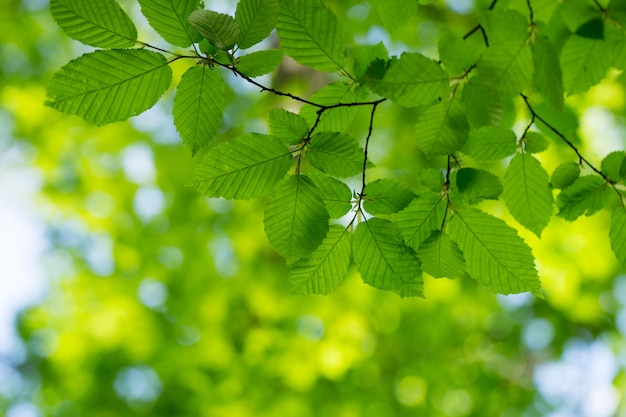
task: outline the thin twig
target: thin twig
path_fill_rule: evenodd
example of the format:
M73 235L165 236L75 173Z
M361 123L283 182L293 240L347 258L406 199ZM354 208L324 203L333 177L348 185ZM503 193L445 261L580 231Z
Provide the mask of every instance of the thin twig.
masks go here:
M526 0L527 6L529 10L530 20L531 26L533 26L535 25L534 18L534 14L533 9L531 4L531 0Z
M489 43L488 38L484 29L482 25L478 24L465 35L464 35L462 39L465 40L468 38L477 31L480 30L482 34L484 42L487 47L489 47Z

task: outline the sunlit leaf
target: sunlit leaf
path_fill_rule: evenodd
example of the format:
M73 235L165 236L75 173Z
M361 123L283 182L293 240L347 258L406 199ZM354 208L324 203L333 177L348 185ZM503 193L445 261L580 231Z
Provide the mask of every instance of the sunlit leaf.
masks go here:
M474 204L482 200L487 199L497 200L504 189L498 177L488 171L469 167L466 167L459 170L456 174L456 185L462 198L471 204Z
M626 211L622 205L613 211L612 215L609 235L612 249L620 263L624 267L626 267Z
M339 218L345 215L352 207L352 193L349 187L344 183L327 175L317 172L311 172L306 175L313 181L313 183L317 186L320 198L325 204L331 218Z
M554 170L550 179L550 182L553 188L558 189L563 189L569 186L579 177L580 173L580 165L573 161L569 161L561 164Z
M515 153L517 147L515 135L513 131L499 126L484 126L470 131L468 140L461 150L478 161L496 161L507 157Z
M201 39L200 35L190 24L187 19L191 12L200 8L200 0L139 0L142 12L152 27L168 42L174 45L183 47L187 47ZM94 4L99 2L89 2Z
M237 70L238 70L245 75L254 78L272 72L279 66L283 58L283 53L277 49L273 49L269 50L265 50L253 52L240 57L237 66Z
M602 161L601 169L604 174L609 178L614 181L619 181L625 178L622 175L621 169L624 164L626 160L626 152L622 151L616 151L607 155Z
M551 41L545 35L536 37L533 49L534 70L533 77L535 86L544 96L553 108L560 111L563 107L564 97L562 72L557 52Z
M283 140L287 144L298 144L306 137L309 131L309 127L305 119L298 115L287 111L283 109L272 109L269 113L269 121L270 131L272 135Z
M365 72L371 64L371 63L377 59L386 61L389 57L388 51L382 42L376 43L378 44L364 46L363 48L359 49L355 56L354 69L355 75L360 78Z
M225 51L231 49L237 42L240 30L238 23L232 16L227 15L208 10L194 10L188 17L188 21L194 29L195 29L206 39L214 45L217 49Z
M524 148L526 152L533 153L539 153L544 151L548 149L549 145L549 141L539 132L530 131L525 134L523 141L524 143Z
M454 241L446 234L444 234L439 231L435 231L429 238L420 245L418 252L419 257L422 263L423 270L435 278L460 278L465 272L465 263L462 252Z
M417 141L418 146L428 158L432 158L436 156L447 155L456 152L464 145L468 138L469 132L469 125L463 107L455 100L446 100L429 107L425 112L421 114L415 128Z
M612 50L609 43L602 40L584 38L576 35L572 35L565 44L561 53L560 65L563 71L563 79L565 91L570 94L585 92L592 86L596 84L605 77L612 63Z
M368 184L366 188L366 195L364 201L364 207L367 212L374 215L395 213L405 208L413 199L416 196L402 184L398 181L390 178L385 178L376 180Z
M319 105L335 105L341 103L353 103L365 100L363 89L356 89L349 85L339 82L329 84L315 92L308 100ZM343 132L349 127L356 115L359 108L355 107L341 106L324 111L316 128L317 132L325 131L338 132ZM317 120L319 107L306 104L300 109L300 115L305 118L309 125L313 126Z
M325 173L339 177L349 177L363 171L363 150L358 144L355 139L346 134L327 132L322 132L313 135L311 138L309 148L306 154L307 160L316 168Z
M399 229L406 243L415 250L417 251L422 243L431 235L433 231L442 229L446 206L446 200L439 195L434 193L424 193L418 195L406 208L393 216L393 221Z
M237 5L235 17L240 29L239 35L237 43L240 48L245 49L250 47L258 43L267 37L276 25L278 17L278 12L279 4L278 0L240 0Z
M588 216L593 214L603 208L607 204L608 188L605 182L601 177L594 175L586 175L578 178L568 187L562 191L557 198L557 205L559 209L559 215L567 220L572 221L584 214Z

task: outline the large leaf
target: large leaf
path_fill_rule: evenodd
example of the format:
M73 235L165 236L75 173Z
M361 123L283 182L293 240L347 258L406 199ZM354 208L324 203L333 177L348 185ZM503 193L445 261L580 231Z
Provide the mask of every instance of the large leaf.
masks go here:
M283 58L283 54L281 50L275 49L265 50L253 52L242 56L238 59L237 70L249 77L257 77L274 71L280 64Z
M622 206L617 207L612 214L610 231L609 235L612 249L621 265L626 268L626 209Z
M317 186L321 200L324 202L331 218L339 218L345 215L352 207L352 192L346 184L330 176L317 172L311 172L306 175L313 181L313 183Z
M477 65L477 70L480 75L483 86L487 89L501 95L513 95L521 92L530 84L533 70L532 52L525 40L521 41L504 41L493 44L488 48Z
M592 86L601 81L606 75L612 64L613 52L610 43L603 40L584 38L576 35L572 35L565 44L561 53L560 61L563 72L563 79L565 91L570 94L585 92Z
M135 46L137 38L137 31L132 21L114 0L50 0L50 10L54 19L67 35L87 45L103 48L123 48Z
M394 103L409 107L429 104L438 98L445 96L448 89L449 77L437 62L418 53L403 53L400 58L394 58L386 64L380 60L375 61L362 78L362 82L379 95L391 99Z
M364 199L364 207L367 212L374 215L395 213L405 208L413 199L415 195L397 180L390 178L379 179L367 184L366 191L366 195Z
M64 113L77 115L98 125L124 120L141 113L154 105L170 84L172 73L165 56L151 51L134 49L124 49L120 50L100 50L89 53L71 61L55 74L48 88L47 95L49 99L45 104Z
M451 238L456 242L463 253L466 263L466 268L470 276L496 292L503 294L518 293L529 291L538 294L540 289L540 282L534 266L534 259L530 249L518 235L516 231L501 220L475 209L458 209L448 224Z
M417 137L417 144L428 158L432 158L436 156L447 155L456 152L464 145L468 138L469 132L469 124L462 106L455 100L445 100L430 107L421 115L415 128Z
M422 243L431 235L433 231L441 230L447 205L446 199L435 193L425 193L419 195L403 210L393 216L393 221L397 226L408 245L417 251Z
M252 133L242 135L209 150L197 166L188 184L200 192L210 197L222 197L232 199L250 199L270 192L285 175L293 164L293 158L286 145L276 138L259 134Z
M478 161L496 161L507 157L515 153L517 147L515 135L513 131L500 126L484 126L477 129L471 130L469 134L469 139L461 150Z
M351 248L350 235L346 229L338 225L334 225L329 228L327 236L316 250L309 256L299 260L292 265L289 272L289 279L292 285L292 292L296 294L329 294L336 290L345 279L350 262Z
M272 109L269 113L269 123L270 131L272 135L281 139L286 143L291 145L300 143L308 135L309 127L305 119L298 115L287 111L283 109Z
M342 33L335 16L325 5L321 0L281 0L280 4L278 21L276 26L281 48L285 53L301 64L322 72L335 72L343 69L345 62L345 45Z
M363 88L355 88L342 82L338 82L327 85L314 93L308 100L319 105L331 106L341 103L352 103L362 101L365 97ZM341 106L324 111L316 128L317 132L325 131L342 132L346 130L352 122L358 110L356 107ZM300 115L305 118L309 125L313 126L317 120L319 107L306 104L300 109Z
M461 75L477 62L485 47L482 37L478 36L472 36L464 40L461 35L452 31L441 33L438 43L438 48L441 61L450 74L455 75Z
M188 21L188 16L192 12L200 7L200 0L139 0L142 12L152 27L169 43L182 47L187 47L201 39L200 35L191 25ZM92 0L92 4L97 3Z
M183 141L193 154L202 149L206 148L214 137L220 125L224 109L224 82L219 72L204 65L196 65L184 73L178 86L173 108L174 123Z
M323 132L312 135L306 156L306 159L316 168L325 173L339 177L349 177L363 171L363 150L358 144L355 139L346 134L329 132Z
M465 272L465 262L461 251L455 242L451 240L449 236L436 230L426 241L422 243L419 249L418 254L422 263L423 270L435 278L460 278Z
M364 282L376 288L397 293L402 297L417 296L423 297L423 284L421 267L414 251L405 245L399 232L393 223L387 220L373 218L359 224L353 236L353 255Z
M503 196L508 209L516 220L539 237L552 216L554 200L549 183L549 176L536 158L529 154L524 153L513 156L505 175L503 184L504 188Z
M245 49L254 45L266 38L274 28L277 22L279 5L278 0L240 0L237 5L235 16L240 28L239 36L237 44L240 48Z
M533 77L536 88L540 91L550 104L553 107L557 110L563 109L564 95L562 73L558 55L556 49L548 38L544 36L538 36L535 40L533 51L534 69Z
M219 50L225 51L231 49L237 42L240 30L238 23L233 17L223 14L208 10L194 10L188 17L188 21L194 29L195 29L206 39Z
M559 215L567 220L572 221L585 213L588 217L606 206L609 191L607 185L603 179L596 175L586 175L578 178L568 187L561 192L557 198L557 205L559 209Z
M272 201L266 206L264 223L266 233L271 244L279 253L289 259L293 259L306 256L313 252L323 241L329 229L329 215L324 204L320 199L318 189L310 179L302 175L295 175L282 182L272 195Z

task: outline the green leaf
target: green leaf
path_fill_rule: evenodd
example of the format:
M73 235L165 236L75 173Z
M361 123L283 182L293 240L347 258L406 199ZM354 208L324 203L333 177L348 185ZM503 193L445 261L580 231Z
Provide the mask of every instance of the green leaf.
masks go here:
M366 188L366 196L364 202L364 207L367 212L373 215L386 214L390 214L395 213L405 208L413 199L416 196L402 184L398 181L390 178L376 180L368 184Z
M417 18L418 6L416 2L403 0L373 0L376 4L379 15L384 27L392 34L410 22Z
M205 65L196 65L184 73L178 86L173 108L174 123L183 141L194 156L198 151L207 147L214 137L220 126L224 109L224 82L218 71Z
M321 0L281 0L277 28L277 32L282 50L299 63L310 67L318 71L327 72L336 72L342 70L345 64L345 45L342 33L335 16L325 5Z
M358 144L355 139L346 134L329 132L315 133L311 138L306 155L307 160L316 168L325 173L339 177L349 177L362 172L363 168L363 150Z
M292 285L292 292L296 294L321 294L326 295L335 291L342 283L346 276L350 262L351 248L350 235L345 228L333 224L329 229L327 236L316 250L309 256L299 260L292 265L289 272L289 279Z
M501 95L513 95L521 92L530 84L532 77L532 52L525 39L521 42L515 40L511 41L504 41L493 44L488 48L477 65L477 70L481 78L484 88Z
M237 69L246 76L254 78L274 71L280 64L283 58L283 52L277 49L273 49L269 50L265 50L249 53L238 58Z
M441 195L434 193L424 193L419 195L403 210L393 216L393 221L399 229L404 239L410 247L417 251L422 243L431 235L433 231L441 229L445 215L447 202Z
M565 91L570 94L582 93L601 81L606 75L612 64L612 49L609 42L601 40L590 39L572 35L565 44L561 53L561 57L560 61L563 72L563 79Z
M469 131L469 138L462 149L462 151L473 158L478 161L497 161L505 158L515 153L517 147L515 134L512 130L504 128L500 126L485 126Z
M476 63L485 49L484 41L481 36L471 36L467 39L463 39L463 35L453 32L446 31L440 35L438 43L438 48L441 61L450 74L457 75L461 75Z
M304 118L296 114L287 111L283 109L272 109L269 113L269 124L271 135L279 138L289 145L299 144L303 139L307 137L309 130L309 126Z
M237 5L235 17L240 29L239 35L237 43L240 48L245 49L251 47L264 39L269 35L276 25L278 17L279 4L278 0L240 0Z
M314 93L308 100L314 103L322 105L334 105L340 103L352 103L364 100L364 89L355 88L349 85L339 82L335 82L324 87ZM324 111L316 128L316 132L326 131L337 132L342 132L348 129L358 111L357 107L342 106ZM300 115L305 118L308 124L313 127L317 119L319 107L306 104L301 107Z
M551 184L554 189L564 189L568 187L579 177L580 173L580 167L577 163L572 161L568 161L561 164L553 171L550 181Z
M188 184L204 195L211 197L222 197L230 199L250 199L271 192L275 186L287 173L293 164L293 158L286 146L279 139L269 136L253 133L239 136L229 141L210 149L203 157L201 161L196 167L193 175Z
M602 19L598 17L590 20L578 27L574 34L584 38L600 40L604 39L604 23Z
M172 72L165 57L160 54L145 50L129 49L119 50L98 50L84 55L71 61L55 74L48 88L46 105L67 114L74 114L98 125L124 120L139 114L153 106L169 86L172 76Z
M436 169L432 168L427 168L421 170L418 175L417 184L427 190L437 193L441 192L443 188L444 184L444 177L442 172Z
M539 153L545 151L549 146L549 141L545 137L545 136L538 132L528 131L525 135L523 139L524 147L525 151L529 153Z
M488 93L483 87L479 77L473 77L470 82L463 87L462 96L462 102L469 122L472 128L477 128L488 125L499 125L503 114L503 107L502 98L495 94Z
M420 116L416 125L417 144L427 157L431 158L442 155L447 155L456 152L464 145L468 138L469 132L469 124L462 106L455 100L445 100L430 107Z
M459 170L456 174L456 185L462 198L470 204L474 204L484 199L490 199L497 200L503 190L502 184L497 176L485 170L467 167Z
M557 198L557 207L560 209L558 215L569 221L575 220L580 216L584 214L589 216L603 208L607 205L608 187L601 177L595 175L581 176L571 185L560 193Z
M50 0L50 11L55 21L68 36L87 45L103 48L125 48L134 46L137 40L137 31L132 21L114 0Z
M616 151L607 155L602 161L601 167L601 171L609 178L614 181L620 181L625 178L622 173L622 167L626 161L626 152L622 151Z
M355 56L354 67L354 71L357 78L361 77L372 63L377 59L385 61L388 60L389 56L387 49L382 42L377 43L377 44L365 46L358 50Z
M240 30L238 23L232 16L227 15L208 10L195 10L189 15L188 20L192 27L196 29L202 36L214 45L217 49L225 51L232 49L237 42Z
M609 236L611 244L611 247L622 267L626 267L626 212L623 206L618 206L612 214Z
M326 236L329 229L329 214L319 196L318 189L310 179L303 175L295 175L287 178L275 191L272 196L272 201L266 206L264 223L266 233L271 244L280 254L289 259L301 258L311 254L322 242Z
M559 58L556 49L548 38L544 36L537 36L535 40L533 51L534 65L534 71L533 76L534 84L539 92L543 95L551 106L558 111L562 110L564 102L563 79Z
M410 107L429 104L438 98L446 96L448 89L449 77L437 62L418 53L403 53L400 58L394 58L385 65L384 69L372 73L369 68L360 81L378 94L391 100L397 104ZM376 60L372 65L376 67L381 65L381 60Z
M529 154L521 153L514 156L511 161L505 175L503 184L504 188L503 196L508 209L516 220L539 237L552 216L554 200L549 183L549 176L538 160Z
M325 204L331 218L339 218L345 215L352 207L352 192L346 184L336 179L324 174L316 172L312 172L307 174L307 175L317 187L321 199Z
M149 23L156 31L160 35L170 44L182 47L187 47L194 43L199 42L201 38L200 34L191 26L187 19L192 12L200 7L200 0L139 0L142 13L147 19Z
M459 278L465 274L465 262L461 251L458 246L447 234L443 234L439 231L435 231L427 240L422 243L418 251L418 255L422 263L423 270L435 278Z
M418 296L423 297L423 286L422 273L419 262L414 251L405 245L399 232L394 225L389 221L377 218L373 218L359 224L353 236L353 255L364 282L376 288L394 292L403 297Z
M458 209L448 224L451 238L456 242L463 253L466 263L466 269L470 276L497 293L505 294L518 293L529 291L538 294L540 289L540 282L534 266L534 260L531 250L519 236L516 231L501 220L475 209Z

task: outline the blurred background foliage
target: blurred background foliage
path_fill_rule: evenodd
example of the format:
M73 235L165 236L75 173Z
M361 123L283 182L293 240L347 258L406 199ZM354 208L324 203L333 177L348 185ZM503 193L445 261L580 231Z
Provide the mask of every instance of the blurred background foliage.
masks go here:
M612 255L608 240L608 212L570 223L554 218L540 240L530 233L522 232L537 258L546 299L525 295L499 297L472 281L437 280L427 277L426 299L403 299L365 286L354 271L339 291L327 297L290 295L284 261L268 246L262 223L263 200L236 202L205 198L185 186L195 163L175 132L171 119L172 91L149 112L126 122L99 128L44 107L45 86L54 70L89 49L67 38L52 21L45 0L0 0L0 172L18 187L25 181L22 172L35 173L34 210L44 225L44 248L38 261L43 278L43 296L15 316L16 338L0 356L0 414L10 417L207 416L346 416L625 416L626 364L626 277ZM467 11L486 8L488 1L452 1L420 6L416 15L407 14L405 25L387 27L388 13L402 13L402 8L386 7L384 1L328 0L354 45L384 41L393 54L412 49L436 57L436 40L443 26L461 36L476 24ZM626 134L624 74L613 74L586 94L568 98L569 128L579 136L582 150L595 164L611 150L624 149ZM393 174L412 186L417 172L428 167L441 168L440 161L427 161L412 140L416 111L384 105L377 116L370 157L377 165L369 178ZM249 87L227 74L230 90L220 141L245 131L267 131L267 109L295 104ZM331 80L325 75L307 73L286 62L274 76L261 81L305 97ZM557 143L540 156L548 170L575 155ZM140 39L157 42L134 1L121 1L140 27ZM528 120L519 102L505 104L519 113L505 123L520 131ZM0 263L0 291L9 291L15 276ZM365 110L354 122L353 136L364 138L368 115ZM232 13L234 3L212 0L205 7ZM501 202L483 206L513 223ZM9 243L17 231L6 227L0 233ZM175 77L179 77L189 63L176 62ZM512 7L525 6L524 1L510 0Z

